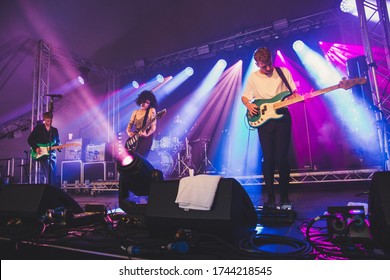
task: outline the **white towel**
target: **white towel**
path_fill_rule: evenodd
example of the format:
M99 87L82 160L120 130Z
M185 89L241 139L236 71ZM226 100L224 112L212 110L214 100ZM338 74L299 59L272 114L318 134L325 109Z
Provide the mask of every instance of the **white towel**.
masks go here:
M210 210L214 200L215 195L221 176L209 175L197 175L195 176L185 177L181 179L179 183L178 192L175 202L178 203L180 208L188 209L203 210Z

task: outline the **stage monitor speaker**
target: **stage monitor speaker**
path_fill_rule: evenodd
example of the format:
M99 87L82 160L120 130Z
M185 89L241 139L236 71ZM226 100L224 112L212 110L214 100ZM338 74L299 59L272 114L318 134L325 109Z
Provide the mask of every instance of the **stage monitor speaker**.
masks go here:
M367 63L365 56L356 56L358 57L349 58L346 62L347 70L348 74L348 78L360 78L365 77L368 79L369 75L368 74L369 69ZM373 101L372 92L369 80L367 80L365 84L360 85L356 85L351 89L355 97L357 97L366 108L372 108L374 105Z
M328 206L327 210L332 218L327 219L327 224L329 237L333 240L339 242L346 242L350 241L355 242L365 242L370 240L370 234L368 225L366 221L366 217L365 212L363 206Z
M232 178L222 178L219 183L211 209L206 211L180 208L175 202L179 185L179 180L155 182L151 184L145 218L146 225L149 231L152 236L168 237L173 238L176 232L181 229L191 230L195 233L200 233L212 234L227 240L238 240L254 232L257 224L257 216L252 202L248 195L239 182Z
M23 184L19 185L5 185L0 190L0 217L34 218L42 216L49 209L54 209L59 207L63 207L68 210L74 213L82 213L83 211L76 201L72 199L69 195L59 189L49 185L43 184Z
M390 171L382 171L374 173L370 186L368 207L371 232L373 240L383 247L385 249L390 250Z

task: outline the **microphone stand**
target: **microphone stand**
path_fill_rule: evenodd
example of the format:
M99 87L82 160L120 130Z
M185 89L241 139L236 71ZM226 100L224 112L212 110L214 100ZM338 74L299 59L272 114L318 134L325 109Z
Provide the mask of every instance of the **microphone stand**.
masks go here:
M54 108L53 96L50 96L49 107L49 111L51 115L51 118L49 130L49 147L48 166L48 184L51 185L51 180L53 175L52 172L52 164L51 166L52 158L52 131L53 113L53 106Z

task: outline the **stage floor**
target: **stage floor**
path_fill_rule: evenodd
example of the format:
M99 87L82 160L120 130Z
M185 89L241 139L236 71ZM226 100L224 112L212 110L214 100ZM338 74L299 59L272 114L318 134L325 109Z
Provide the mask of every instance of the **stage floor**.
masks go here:
M352 238L348 238L342 233L333 238L329 238L328 223L324 217L329 207L344 207L349 204L367 206L371 181L362 182L328 182L293 184L290 187L290 199L292 203L292 211L269 211L262 207L266 200L262 185L243 186L253 203L259 218L257 232L253 242L264 242L266 248L260 248L260 254L254 254L261 258L295 258L332 259L381 258L386 256L374 252L375 246L367 240L368 232L359 233ZM82 206L92 203L104 204L109 209L115 209L119 207L118 203L117 192L103 192L94 195L78 193L70 195ZM303 257L296 253L292 247L299 246L293 242L304 242L310 240L309 244L313 247L314 254L307 254ZM258 244L242 245L242 251L249 252L259 250ZM230 256L234 258L253 258L234 252ZM203 258L211 258L220 257L216 251L216 255L204 255ZM195 258L202 257L202 253L198 253ZM311 226L310 230L306 231L308 224ZM312 223L315 218L320 220ZM348 251L343 247L349 247ZM229 258L229 254L223 257ZM180 256L188 258L192 256Z
M290 199L292 203L292 210L276 210L262 207L266 198L263 194L263 187L259 185L243 186L252 201L258 217L258 224L255 232L241 240L227 241L217 235L187 233L179 237L163 238L150 235L144 224L144 217L140 214L123 213L119 207L117 191L104 191L94 194L75 191L66 191L83 209L89 205L102 204L110 214L104 219L94 221L91 225L87 224L71 228L58 225L49 227L44 234L22 242L17 246L24 249L10 254L6 258L32 259L36 258L65 259L126 259L130 258L153 259L390 259L390 254L370 238L370 233L366 224L347 226L349 215L344 216L346 228L339 231L339 225L325 215L329 207L339 207L343 209L349 204L368 206L370 181L363 182L331 182L292 184L290 188ZM12 247L16 244L9 245L9 240L3 240L0 247ZM179 249L168 249L168 245L176 245ZM333 225L330 230L327 225Z

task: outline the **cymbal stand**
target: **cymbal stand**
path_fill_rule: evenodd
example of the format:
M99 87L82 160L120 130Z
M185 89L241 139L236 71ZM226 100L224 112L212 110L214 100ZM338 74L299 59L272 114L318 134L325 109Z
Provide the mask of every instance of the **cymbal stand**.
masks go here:
M186 143L186 155L184 159L183 158L182 159L179 151L177 154L177 159L176 164L174 168L175 171L177 166L177 171L178 177L183 177L185 174L187 170L193 169L192 166L192 161L190 160L189 162L185 160L187 159L191 159L191 156L189 149L189 143L187 138L185 139ZM181 165L183 165L184 166L182 170L181 169ZM188 173L189 175L189 170Z
M204 158L198 170L197 169L197 173L216 173L217 171L217 169L216 169L208 158L207 153L208 153L207 146L207 141L205 141L204 144Z

